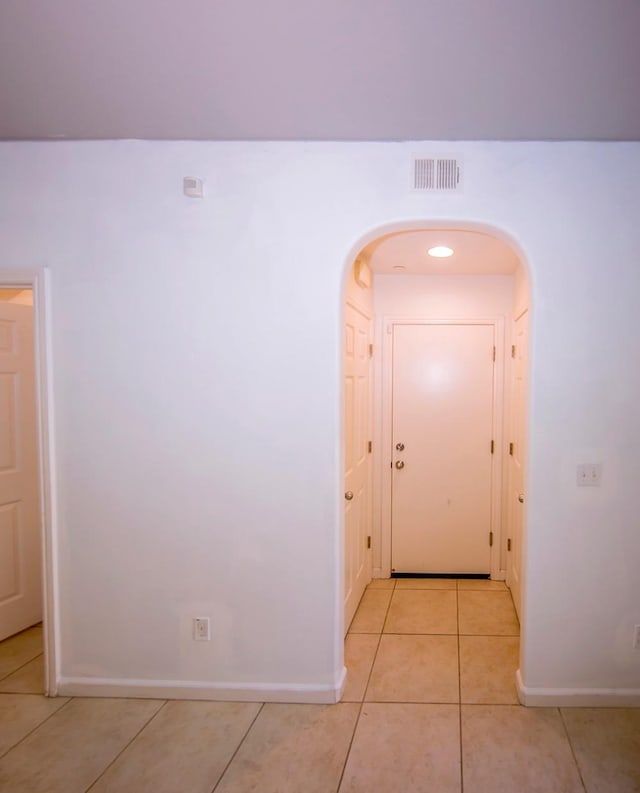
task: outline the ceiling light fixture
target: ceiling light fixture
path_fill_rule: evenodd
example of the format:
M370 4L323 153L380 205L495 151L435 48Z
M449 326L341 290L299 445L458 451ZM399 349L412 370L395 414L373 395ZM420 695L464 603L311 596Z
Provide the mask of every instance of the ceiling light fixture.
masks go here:
M428 253L431 257L440 258L445 258L449 257L453 255L454 251L453 249L447 246L435 246L428 249Z

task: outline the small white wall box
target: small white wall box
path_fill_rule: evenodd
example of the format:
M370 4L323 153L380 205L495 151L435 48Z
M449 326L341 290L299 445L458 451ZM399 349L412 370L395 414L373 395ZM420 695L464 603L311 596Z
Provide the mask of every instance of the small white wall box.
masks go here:
M186 197L203 198L203 184L202 180L196 177L183 177L183 191Z

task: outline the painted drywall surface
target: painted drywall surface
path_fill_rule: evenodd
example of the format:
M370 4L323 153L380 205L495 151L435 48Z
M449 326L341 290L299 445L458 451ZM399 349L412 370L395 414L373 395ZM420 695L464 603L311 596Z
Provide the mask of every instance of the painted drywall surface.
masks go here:
M636 568L640 549L635 494L640 442L638 338L635 319L640 273L634 252L640 196L640 144L449 143L445 149L465 156L465 192L461 195L422 195L407 189L408 160L412 154L444 150L442 144L247 144L103 142L0 145L0 250L2 266L51 268L61 599L62 675L171 680L331 684L340 673L339 574L342 466L339 437L341 401L342 269L376 228L395 221L460 219L496 225L517 239L532 269L533 343L524 680L527 687L640 688L640 657L631 647L632 626L640 621L640 581ZM576 488L576 463L603 462L602 487ZM214 639L206 644L190 641L190 618L210 614ZM205 180L205 199L187 199L180 193L183 175L197 175Z
M503 408L500 422L504 433L509 414L508 388L510 369L510 358L504 354L505 346L510 344L511 320L513 305L514 276L482 275L376 275L374 285L374 302L376 318L376 381L374 413L376 417L376 449L382 449L384 421L382 392L390 363L381 360L385 346L385 324L388 319L430 319L435 320L493 319L502 320L503 339L499 346L503 356L503 377L496 385L501 397ZM386 485L383 468L388 466L386 455L376 455L376 494L374 535L379 541L374 544L374 568L385 575L389 574L388 554L383 554L383 548L389 545L388 528L386 534L384 530L387 500L383 491ZM506 467L495 472L506 493ZM506 539L500 535L500 524L497 520L493 528L503 547ZM506 561L501 547L499 568L505 570Z
M516 270L514 274L513 316L517 319L529 306L530 301L529 292L529 280L524 266L519 266Z
M374 292L376 315L400 318L428 317L435 319L474 319L501 316L505 318L510 317L513 305L513 276L503 275L428 275L422 276L376 275Z
M33 305L33 295L31 289L6 289L0 288L0 302L8 302L16 304L29 305Z

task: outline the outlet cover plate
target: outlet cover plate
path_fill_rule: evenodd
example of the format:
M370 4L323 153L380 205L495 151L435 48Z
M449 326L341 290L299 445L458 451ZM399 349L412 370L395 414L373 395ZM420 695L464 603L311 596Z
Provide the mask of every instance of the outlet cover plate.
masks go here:
M193 639L196 641L210 641L210 619L207 617L193 617Z

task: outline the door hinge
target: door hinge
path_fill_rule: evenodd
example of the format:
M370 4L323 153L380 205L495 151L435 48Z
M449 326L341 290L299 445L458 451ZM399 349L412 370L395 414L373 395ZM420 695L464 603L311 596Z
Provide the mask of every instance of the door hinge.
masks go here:
M495 363L496 359L496 347L494 344L493 349L493 358L492 358Z
M491 443L491 454L494 454L494 450L495 446L494 440L492 440Z
M509 454L512 456L514 452L514 444L515 443L511 442L509 444Z
M493 533L491 530L489 533L489 546L492 547L493 545Z
M507 540L507 551L511 551L511 540L509 537Z
M367 536L367 549L370 549L371 547L371 536Z
M369 357L372 358L373 356L374 346L371 342L369 345Z
M372 451L372 441L368 441L368 452L371 453Z
M513 345L511 347L511 357L515 359L516 355L516 347L517 346Z

